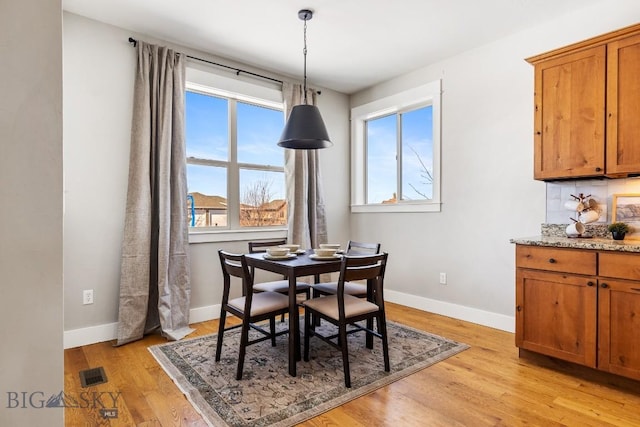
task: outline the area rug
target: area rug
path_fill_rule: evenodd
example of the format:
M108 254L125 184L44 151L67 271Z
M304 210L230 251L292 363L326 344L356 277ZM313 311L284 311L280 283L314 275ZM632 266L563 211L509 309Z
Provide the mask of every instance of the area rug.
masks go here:
M467 345L392 322L388 322L391 371L385 373L380 339L374 339L374 350L366 349L364 332L348 336L352 389L345 388L341 352L316 338L310 340L310 362L298 361L296 378L288 374L287 334L278 337L276 347L272 347L269 340L248 346L242 380L235 381L239 343L239 328L225 333L221 361L216 363L214 359L217 334L149 347L149 351L211 426L291 426L313 417L445 359L466 349ZM285 328L287 324L278 322L280 327ZM324 323L321 328L332 328Z

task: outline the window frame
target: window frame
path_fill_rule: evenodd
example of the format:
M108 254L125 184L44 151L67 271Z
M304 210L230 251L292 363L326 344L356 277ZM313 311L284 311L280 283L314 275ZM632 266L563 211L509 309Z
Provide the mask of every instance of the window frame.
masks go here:
M352 134L351 155L351 213L380 212L441 212L441 80L437 80L421 86L379 99L351 109L351 130ZM367 166L366 121L390 115L397 115L423 107L428 105L432 105L433 123L433 179L432 200L400 200L396 203L367 203ZM399 174L402 169L402 154L399 150L396 162ZM396 186L402 185L400 175Z
M228 103L228 160L204 159L186 157L186 165L191 164L227 168L227 197L228 206L226 227L189 227L189 243L216 242L246 240L258 238L277 238L286 236L288 224L260 227L252 227L240 226L240 206L241 202L240 175L240 170L255 170L269 172L280 172L284 174L284 152L282 166L264 165L249 163L239 163L237 153L237 103L239 102L277 110L282 112L283 127L285 123L281 87L273 88L256 85L235 79L231 79L208 70L188 66L185 87L186 91L227 99Z

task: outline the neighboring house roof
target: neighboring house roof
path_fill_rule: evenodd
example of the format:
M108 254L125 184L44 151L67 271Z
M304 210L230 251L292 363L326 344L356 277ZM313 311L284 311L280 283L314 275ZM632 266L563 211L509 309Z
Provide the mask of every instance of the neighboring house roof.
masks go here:
M212 196L203 194L199 192L188 193L193 196L195 208L202 209L227 209L227 203L226 198L219 196ZM272 211L278 211L282 209L286 206L286 201L282 199L276 199L260 206L259 210ZM241 204L241 209L255 209L255 207L245 204Z
M260 206L260 209L263 210L279 211L280 210L286 205L286 201L281 199L277 199L264 204Z
M193 196L195 208L214 209L227 209L227 203L226 198L219 196L211 196L207 195L197 192L188 193Z
M397 197L395 192L394 191L392 198L382 201L382 204L393 204L397 203Z

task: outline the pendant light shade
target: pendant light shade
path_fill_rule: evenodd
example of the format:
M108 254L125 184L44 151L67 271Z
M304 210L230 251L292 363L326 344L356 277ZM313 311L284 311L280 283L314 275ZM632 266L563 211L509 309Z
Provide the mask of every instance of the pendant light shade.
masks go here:
M319 149L329 147L333 145L329 138L325 125L319 110L316 106L307 104L307 76L306 69L307 41L306 37L307 21L311 19L313 15L313 11L306 9L298 11L298 17L304 21L304 93L304 104L295 105L292 109L277 146L292 149Z
M329 147L333 145L329 138L327 131L319 110L316 106L310 105L303 104L294 106L278 143L279 146L292 149L319 149Z

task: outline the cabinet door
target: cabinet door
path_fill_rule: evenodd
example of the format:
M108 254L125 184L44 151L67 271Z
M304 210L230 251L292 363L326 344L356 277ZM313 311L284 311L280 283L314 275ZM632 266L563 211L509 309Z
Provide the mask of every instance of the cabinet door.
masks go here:
M607 166L607 176L623 176L640 173L640 115L640 35L615 41L607 45Z
M598 368L613 373L640 380L640 282L616 280L601 279L598 294L598 314L599 318L598 335Z
M605 94L606 46L598 46L535 64L534 179L549 179L594 176L602 176L605 172Z
M596 367L596 339L597 289L595 279L585 276L547 272L517 268L516 273L516 346L565 360L592 367Z

